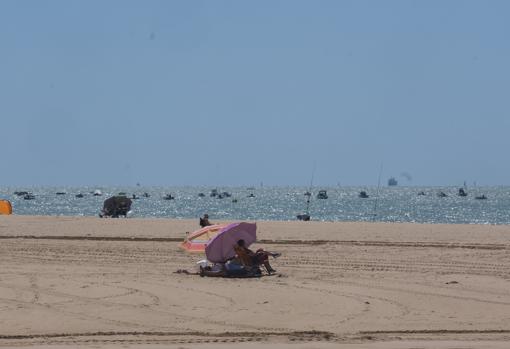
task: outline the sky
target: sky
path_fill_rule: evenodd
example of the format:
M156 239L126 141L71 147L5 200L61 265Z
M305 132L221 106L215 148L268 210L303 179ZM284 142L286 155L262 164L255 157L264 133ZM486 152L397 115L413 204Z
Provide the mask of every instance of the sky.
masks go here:
M393 175L401 185L461 185L465 182L481 185L510 185L510 97L510 39L510 1L311 1L260 1L0 0L0 132L3 148L0 164L0 186L47 185L221 185L225 186L264 185L270 186L309 185L312 176L316 185L377 185L380 169L383 182Z

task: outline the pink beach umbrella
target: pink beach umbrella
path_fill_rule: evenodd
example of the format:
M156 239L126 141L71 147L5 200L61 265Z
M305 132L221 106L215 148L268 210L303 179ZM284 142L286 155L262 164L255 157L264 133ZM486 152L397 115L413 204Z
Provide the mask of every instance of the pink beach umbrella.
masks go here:
M251 223L241 222L239 223L232 223L221 229L220 232L207 243L205 249L206 255L208 260L215 263L221 263L235 256L234 246L238 243L236 242L241 239L245 241L245 246L247 247L256 241L256 223Z
M188 252L195 253L204 253L206 244L221 231L221 229L227 226L226 224L217 224L204 227L188 235L184 241L179 245L182 249Z

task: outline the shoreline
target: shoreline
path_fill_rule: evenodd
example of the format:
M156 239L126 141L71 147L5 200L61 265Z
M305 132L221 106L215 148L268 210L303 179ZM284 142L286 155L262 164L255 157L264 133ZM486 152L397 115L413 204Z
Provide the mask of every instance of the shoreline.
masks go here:
M482 243L481 239L487 243L498 244L510 244L510 225L468 224L418 223L361 222L278 221L248 220L257 224L258 240L275 241L322 241L326 242L345 241L398 241L419 242ZM11 215L9 216L0 216L0 236L66 236L96 236L125 238L184 239L186 232L192 232L199 229L198 219L138 218L107 218L76 216L45 216ZM212 223L226 223L237 222L232 220L214 221ZM49 233L52 231L60 231L60 234Z

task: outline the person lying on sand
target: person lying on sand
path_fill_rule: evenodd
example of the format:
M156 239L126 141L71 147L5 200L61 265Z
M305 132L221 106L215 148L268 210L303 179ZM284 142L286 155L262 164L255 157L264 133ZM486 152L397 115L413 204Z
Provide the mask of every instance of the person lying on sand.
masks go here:
M227 271L226 271L224 266L216 265L212 266L208 266L204 267L200 266L200 270L199 275L202 277L206 276L213 277L223 277L228 276Z
M269 255L275 258L281 255L278 253L274 253L259 249L255 252L254 252L245 246L245 241L241 238L234 247L237 257L244 265L249 266L256 266L263 265L268 273L269 274L275 273L277 271L272 268L269 262Z

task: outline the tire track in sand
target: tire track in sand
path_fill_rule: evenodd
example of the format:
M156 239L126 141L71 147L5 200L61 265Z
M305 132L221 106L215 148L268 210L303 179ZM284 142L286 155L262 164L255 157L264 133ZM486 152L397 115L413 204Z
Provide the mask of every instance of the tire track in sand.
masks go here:
M473 249L496 250L510 250L510 245L506 244L490 244L446 242L410 242L355 240L304 240L282 239L261 239L256 242L263 244L290 245L321 245L325 244L332 245L367 246L394 247L413 247L422 248L426 247L435 248L454 248ZM182 242L183 238L169 237L141 237L97 236L47 236L25 235L1 235L0 239L24 239L47 240L63 240L86 241L119 241L142 242Z

